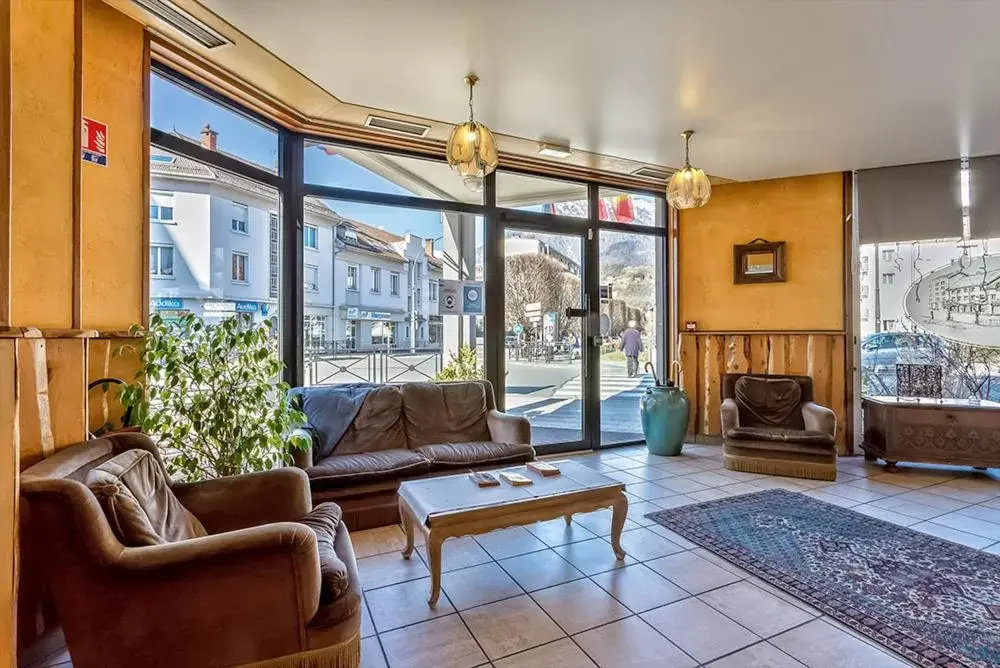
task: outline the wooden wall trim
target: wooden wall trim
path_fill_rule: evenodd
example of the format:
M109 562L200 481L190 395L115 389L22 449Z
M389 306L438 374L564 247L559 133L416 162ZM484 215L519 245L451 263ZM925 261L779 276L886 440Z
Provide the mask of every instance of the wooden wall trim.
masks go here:
M854 195L853 172L846 171L843 178L844 242L843 240L844 312L845 346L844 344L845 402L849 412L845 417L845 446L848 454L855 454L855 426L854 413L861 408L855 405L854 363L854 350L856 343L855 321L854 314L856 308L854 282L854 270L853 199Z
M0 0L0 326L7 326L10 321L11 291L11 212L12 84L11 49L11 0Z
M756 330L713 330L679 331L678 333L684 335L699 336L740 335L772 335L776 334L791 335L813 335L817 334L832 335L844 335L847 333L843 330Z
M0 445L0 504L0 556L3 573L1 600L11 602L0 610L0 665L12 667L16 664L17 630L16 617L20 563L19 556L19 477L20 453L18 393L16 387L17 369L17 341L0 341ZM9 0L0 0L0 12L6 11Z
M150 34L148 30L144 32L143 59L143 89L141 93L143 97L143 126L144 138L142 144L144 169L143 174L142 194L144 199L143 216L148 216L150 201L150 134L151 104L151 51ZM140 324L144 328L148 326L150 302L149 262L150 226L144 218L141 228L142 232L142 246L139 250L141 271L140 299L139 312L141 316Z
M73 56L74 78L74 109L72 145L73 167L72 212L72 238L73 242L72 259L72 304L71 327L78 328L82 325L83 257L82 183L82 166L81 151L83 104L83 31L84 13L83 0L74 0L74 52Z

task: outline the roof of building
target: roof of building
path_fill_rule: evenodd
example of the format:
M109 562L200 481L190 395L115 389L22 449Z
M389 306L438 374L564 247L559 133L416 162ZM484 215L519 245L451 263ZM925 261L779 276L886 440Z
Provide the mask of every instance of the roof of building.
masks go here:
M306 212L330 221L337 231L338 240L365 252L379 254L398 260L404 260L394 244L405 243L405 237L387 231L340 215L319 198L308 196L303 199ZM278 191L264 184L233 174L227 171L213 168L200 162L160 149L150 155L150 172L155 175L213 181L278 202ZM425 251L428 263L440 269L442 265L441 259ZM357 239L349 239L342 231L346 225L357 232ZM194 140L175 132L179 136L189 141ZM162 155L173 159L169 161L162 160Z

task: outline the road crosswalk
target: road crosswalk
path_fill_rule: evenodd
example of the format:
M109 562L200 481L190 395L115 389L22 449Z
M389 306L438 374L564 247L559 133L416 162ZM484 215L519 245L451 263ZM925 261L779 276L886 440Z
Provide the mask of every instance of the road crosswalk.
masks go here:
M601 364L600 391L602 401L620 399L626 399L637 403L638 399L645 394L648 387L652 387L655 383L652 374L646 374L632 378L628 378L625 361L619 363L607 362ZM583 395L583 380L582 375L577 375L555 390L552 396L563 399L580 399Z

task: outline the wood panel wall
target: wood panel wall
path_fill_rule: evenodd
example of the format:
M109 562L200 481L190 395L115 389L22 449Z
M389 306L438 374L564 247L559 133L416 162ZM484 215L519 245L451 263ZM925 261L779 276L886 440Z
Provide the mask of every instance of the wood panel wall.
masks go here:
M148 45L143 26L98 0L0 0L0 217L0 523L0 586L6 605L0 604L0 667L15 664L15 651L33 642L50 617L40 613L41 580L19 521L17 473L64 447L86 439L88 430L118 418L115 401L105 402L100 391L87 393L88 380L108 376L132 379L135 357L117 355L123 331L142 321L146 310L144 258L148 199L145 176L148 150L146 114ZM107 168L80 161L80 127L82 114L109 124Z
M688 393L692 408L689 417L689 434L717 437L721 431L721 378L723 373L761 373L807 375L813 378L815 401L836 411L838 424L837 443L842 453L847 453L846 438L850 408L848 404L847 385L851 380L845 369L845 354L846 334L837 332L763 332L759 333L684 333L680 335L679 357L681 364L680 385Z

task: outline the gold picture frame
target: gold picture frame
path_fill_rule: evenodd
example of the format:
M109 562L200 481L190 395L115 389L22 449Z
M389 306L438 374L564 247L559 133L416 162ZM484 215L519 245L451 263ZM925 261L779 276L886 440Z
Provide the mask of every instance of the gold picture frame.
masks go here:
M734 284L745 284L775 282L782 282L786 281L785 272L785 266L784 241L771 242L761 238L757 238L746 244L734 245Z

